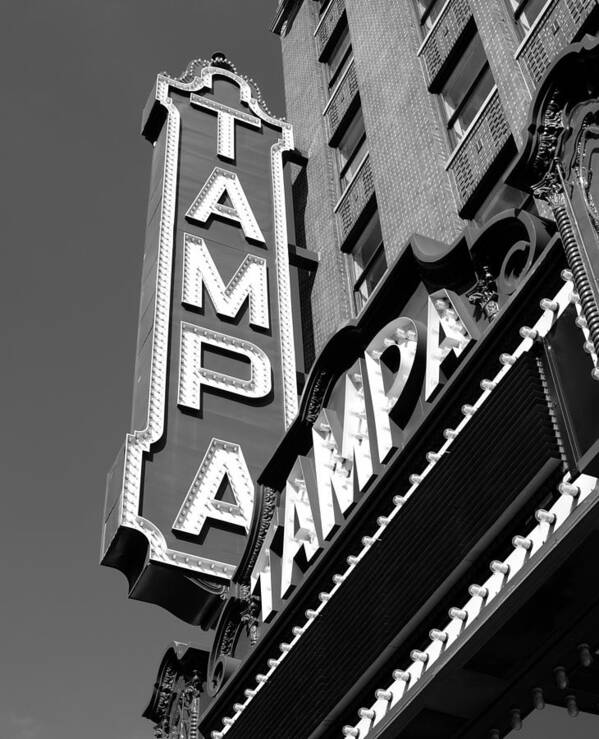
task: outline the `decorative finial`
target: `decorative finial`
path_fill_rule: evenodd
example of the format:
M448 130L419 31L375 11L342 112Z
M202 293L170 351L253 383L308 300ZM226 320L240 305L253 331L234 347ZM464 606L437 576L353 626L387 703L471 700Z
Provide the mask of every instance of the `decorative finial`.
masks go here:
M214 52L211 58L211 62L212 66L219 67L230 71L235 72L233 66L228 60L226 56L223 52Z

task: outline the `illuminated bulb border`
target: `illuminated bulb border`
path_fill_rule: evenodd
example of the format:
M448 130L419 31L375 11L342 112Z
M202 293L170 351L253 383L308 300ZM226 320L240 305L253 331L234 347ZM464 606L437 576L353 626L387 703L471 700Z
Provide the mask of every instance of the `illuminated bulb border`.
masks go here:
M394 683L379 691L375 702L356 725L343 727L343 735L364 738L418 681L443 652L466 632L484 609L522 569L529 559L545 545L554 531L562 525L581 502L599 488L599 479L583 474L574 483L567 479L559 498L549 511L543 511L535 528L524 537L516 536L512 542L513 550L503 563L498 562L491 575L481 586L476 586L476 591L462 608L450 608L450 621L444 628L431 630L434 636L425 650L411 650L415 659L406 670L394 670ZM501 362L502 367L493 379L485 382L482 393L448 439L438 451L440 458L512 367L516 360L531 349L537 339L546 335L571 302L577 304L577 312L581 315L578 304L572 299L574 286L568 280L552 301L548 301L542 315L532 328L536 332L534 340L530 335L524 337L513 353L505 356L515 361ZM432 460L419 475L410 476L414 481L406 493L397 502L389 515L378 521L379 527L357 555L347 557L348 568L317 608L303 626L296 629L294 639L281 650L281 655L265 676L267 682L276 668L294 647L359 563L400 510L404 502L410 498L437 462ZM259 683L243 705L244 710L265 683ZM221 732L212 732L212 739L217 739L227 733L229 726L225 725ZM232 717L233 725L241 713L239 709ZM580 490L577 496L570 494L574 486ZM393 697L388 700L389 692Z
M266 108L259 92L254 96L252 88L258 89L252 80L220 67L204 66L198 75L191 76L198 60L190 64L180 79L160 73L157 77L155 99L167 110L166 139L159 232L154 317L146 426L126 434L123 469L123 483L118 510L118 525L134 529L146 536L149 546L149 560L184 564L185 568L200 574L216 575L230 581L236 567L168 548L163 534L153 523L139 514L143 455L163 436L164 428L175 216L180 130L180 114L169 93L170 88L192 92L212 89L214 75L227 77L239 85L240 101L264 122L281 130L281 136L271 148L275 257L283 387L285 428L289 427L298 412L295 347L292 321L288 246L283 167L283 152L294 149L293 128L288 122L274 117ZM103 552L110 542L103 541Z

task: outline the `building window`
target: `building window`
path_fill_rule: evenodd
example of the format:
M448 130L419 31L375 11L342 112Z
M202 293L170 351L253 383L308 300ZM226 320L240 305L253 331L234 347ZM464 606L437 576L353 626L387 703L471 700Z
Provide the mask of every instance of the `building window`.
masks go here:
M416 0L416 6L422 28L425 35L432 27L444 5L444 0Z
M537 18L548 0L509 0L517 25L521 32L522 36L526 35Z
M329 86L333 86L341 77L350 64L353 58L348 27L345 24L337 40L331 50L326 60L325 65Z
M478 33L476 33L467 45L462 55L455 65L440 92L446 116L450 140L453 146L460 141L494 86L494 80Z
M349 124L345 130L337 145L337 153L341 190L344 191L355 174L367 153L366 135L365 130L361 107L359 107L354 114Z
M387 267L378 213L375 212L357 240L351 251L351 255L353 274L353 292L356 312L360 311L385 272Z

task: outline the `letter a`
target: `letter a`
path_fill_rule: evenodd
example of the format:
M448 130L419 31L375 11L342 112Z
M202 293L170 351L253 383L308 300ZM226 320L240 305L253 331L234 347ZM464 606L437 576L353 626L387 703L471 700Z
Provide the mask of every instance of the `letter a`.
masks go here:
M254 501L254 486L241 449L239 445L213 438L199 468L173 525L173 530L194 535L200 534L208 518L214 519L243 528L247 532L250 525ZM227 478L236 502L232 503L217 498L218 490L225 478Z
M264 243L265 239L257 222L238 177L235 173L216 167L186 213L186 218L204 223L214 214L225 219L239 223L243 229L246 239ZM233 206L226 205L220 201L224 194L228 197Z

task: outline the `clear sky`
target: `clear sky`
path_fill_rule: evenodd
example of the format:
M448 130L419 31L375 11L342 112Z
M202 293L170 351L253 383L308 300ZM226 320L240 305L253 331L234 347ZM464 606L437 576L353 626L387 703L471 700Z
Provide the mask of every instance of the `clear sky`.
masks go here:
M162 654L172 639L201 641L201 633L154 606L127 600L124 576L98 565L105 475L128 429L147 190L151 148L139 135L140 115L156 74L163 69L177 75L191 59L224 50L240 69L257 80L273 113L284 114L278 39L267 31L276 0L18 0L3 3L0 33L3 99L0 137L3 205L0 226L3 260L0 290L4 360L2 364L2 469L0 653L0 738L5 739L150 739L151 725L139 717L147 702ZM541 726L537 732L521 732L519 738L548 737L551 732Z

